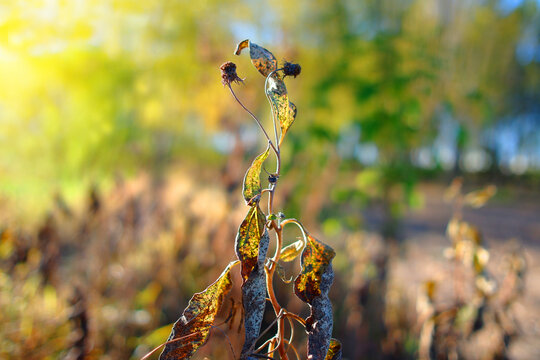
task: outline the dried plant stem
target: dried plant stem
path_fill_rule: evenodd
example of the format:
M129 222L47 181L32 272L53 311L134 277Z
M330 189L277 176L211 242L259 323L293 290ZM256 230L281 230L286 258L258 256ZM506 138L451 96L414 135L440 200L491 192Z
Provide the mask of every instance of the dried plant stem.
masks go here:
M279 150L275 147L266 131L259 120L258 119L238 98L235 93L230 84L228 84L228 87L231 93L234 98L240 105L256 122L264 134L274 152L275 152L277 156L279 154Z
M287 312L285 312L284 316L295 320L301 324L305 326L306 323L304 319L297 315L293 313Z
M220 331L223 334L227 341L230 349L231 351L232 356L233 360L237 359L234 349L230 340L228 336L223 330L216 326L212 326L212 329L216 329Z

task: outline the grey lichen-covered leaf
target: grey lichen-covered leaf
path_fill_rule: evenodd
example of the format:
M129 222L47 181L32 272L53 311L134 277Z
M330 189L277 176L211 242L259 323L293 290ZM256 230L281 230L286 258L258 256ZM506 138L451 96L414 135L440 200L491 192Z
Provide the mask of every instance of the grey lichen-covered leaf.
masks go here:
M270 237L266 229L260 240L259 247L259 254L256 266L250 274L247 280L242 286L242 297L244 312L245 338L240 359L256 360L256 357L249 356L250 349L252 349L259 335L266 303L266 281L265 277L264 264L270 240Z
M306 329L308 333L308 360L324 360L329 350L333 324L333 315L331 303L328 296L328 292L333 281L334 275L331 263L322 274L320 286L321 294L313 299L311 303L311 314L306 321Z

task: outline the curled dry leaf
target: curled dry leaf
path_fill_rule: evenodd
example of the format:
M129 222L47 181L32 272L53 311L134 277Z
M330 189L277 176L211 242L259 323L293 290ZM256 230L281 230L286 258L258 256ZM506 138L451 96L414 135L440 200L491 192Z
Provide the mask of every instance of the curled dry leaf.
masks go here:
M444 200L448 202L455 200L461 193L463 182L463 178L461 177L455 177L449 187L445 190L444 195Z
M265 230L266 217L257 203L256 205L251 206L244 220L240 226L236 237L235 246L236 253L238 258L241 262L241 272L244 284L248 280L250 273L257 267L259 254L259 244Z
M330 339L330 343L327 355L326 354L325 360L341 360L342 356L342 346L340 341L334 338Z
M237 46L234 53L236 55L240 55L243 49L248 47L249 45L249 39L248 39L241 41Z
M245 338L241 356L242 359L257 359L249 356L249 351L253 346L259 336L266 303L266 281L264 267L264 263L270 240L270 238L267 230L265 230L259 244L259 252L257 261L257 265L249 275L248 279L242 286L242 299L244 311Z
M188 359L195 353L197 349L205 344L208 339L209 333L217 314L220 310L225 296L230 290L232 286L230 271L235 262L231 262L216 281L201 292L194 294L182 315L175 323L168 339L168 341L185 337L184 339L167 344L158 359L162 360Z
M301 264L302 268L300 273L295 280L295 294L303 301L310 304L314 298L321 295L322 277L326 269L330 264L335 255L335 251L329 246L321 242L309 235L306 236L308 240L301 257Z
M490 198L496 194L496 186L492 185L491 185L479 190L468 193L464 198L464 203L474 208L479 208L485 205Z
M260 175L264 161L266 160L269 154L270 147L268 146L265 152L256 157L251 166L246 173L244 178L243 187L243 194L245 201L249 204L261 198L257 195L261 195L262 190L261 186Z
M304 241L302 240L298 240L293 243L285 247L281 250L280 260L285 262L289 262L293 261L296 257L300 255L304 246Z

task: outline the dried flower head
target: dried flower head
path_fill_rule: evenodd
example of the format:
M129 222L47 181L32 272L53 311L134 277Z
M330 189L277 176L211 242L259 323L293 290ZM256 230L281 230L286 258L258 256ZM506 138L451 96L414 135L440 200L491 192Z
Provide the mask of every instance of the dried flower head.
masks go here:
M286 77L287 76L293 76L295 77L300 74L301 70L301 66L298 64L296 64L285 61L283 67L283 71Z
M233 82L244 82L242 81L244 80L237 76L236 70L236 66L234 63L230 62L226 62L220 66L221 71L222 83L225 85L229 85Z

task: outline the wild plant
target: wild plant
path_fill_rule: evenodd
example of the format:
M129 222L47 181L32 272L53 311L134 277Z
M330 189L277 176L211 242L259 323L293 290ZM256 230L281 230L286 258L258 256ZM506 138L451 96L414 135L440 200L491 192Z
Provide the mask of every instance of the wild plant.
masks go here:
M515 301L523 294L526 263L523 255L517 248L506 255L506 274L500 286L487 268L490 257L490 253L485 246L482 234L476 227L463 219L463 207L481 208L497 191L493 185L466 194L462 194L462 178L456 178L446 192L445 197L454 204L454 213L447 226L447 236L453 245L445 250L445 256L453 262L453 286L454 298L451 304L441 306L436 304L435 299L438 285L434 280L425 281L424 291L419 300L420 318L423 322L419 346L419 356L420 360L469 358L467 351L471 344L475 344L473 338L484 330L488 331L491 336L489 347L480 351L485 359L507 359L510 345L518 334L518 327L510 309ZM478 346L473 345L473 352L479 353Z
M277 359L288 360L291 353L299 360L299 352L293 343L294 321L307 331L307 356L308 360L341 359L341 345L338 340L331 338L333 323L332 307L328 295L334 276L331 262L335 255L334 250L308 233L300 221L286 217L275 209L274 199L281 172L281 146L289 129L295 120L297 112L296 107L289 99L284 79L300 75L301 65L285 62L279 66L275 56L268 50L246 39L238 44L235 54L239 55L248 47L252 64L265 78L264 90L270 104L273 124L273 139L257 117L243 104L234 92L232 85L245 81L237 75L235 63L227 62L220 66L222 83L230 92L234 99L254 120L263 134L267 143L266 149L255 158L244 176L242 194L248 208L245 218L239 226L234 245L238 260L230 262L217 280L203 291L194 295L173 328L160 356L161 360L188 359L208 341L211 329L215 327L216 317L222 308L225 298L232 288L231 271L239 264L242 282L241 288L245 335L239 359ZM311 313L306 319L288 310L278 302L274 289L274 279L282 266L278 262L290 262L300 257L300 271L294 282L294 294L310 307ZM298 226L302 234L300 239L286 246L283 231L284 227L291 224ZM263 188L261 181L263 166L271 154L275 158L276 170L268 175L268 185ZM270 326L261 332L261 325L268 300L276 318ZM266 256L272 235L276 238L275 253L270 257ZM275 335L265 341L261 340L276 323L277 327ZM261 202L265 196L267 201L266 212L262 210ZM286 324L290 327L291 337L285 338ZM236 357L231 345L231 353Z

